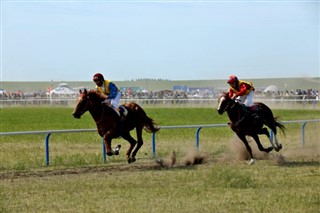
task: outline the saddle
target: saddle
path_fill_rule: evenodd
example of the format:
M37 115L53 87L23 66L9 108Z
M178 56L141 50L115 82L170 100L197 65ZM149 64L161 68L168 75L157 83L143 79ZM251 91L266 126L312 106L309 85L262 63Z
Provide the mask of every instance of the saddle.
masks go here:
M116 115L120 117L121 120L124 120L128 113L127 109L123 106L119 106L119 108L115 109L117 108L114 108L109 104L105 102L102 102L102 104L104 108L105 111L108 108L114 112L112 113L116 113Z
M257 105L253 105L250 107L246 106L243 104L239 103L239 104L244 110L246 112L245 117L247 116L251 116L254 120L259 120L260 118L259 113L260 109Z

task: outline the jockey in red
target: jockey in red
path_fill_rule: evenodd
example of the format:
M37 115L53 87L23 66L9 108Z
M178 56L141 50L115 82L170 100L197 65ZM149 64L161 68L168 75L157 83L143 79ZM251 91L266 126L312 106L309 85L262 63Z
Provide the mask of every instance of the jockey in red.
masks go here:
M103 75L99 73L96 73L93 77L93 79L94 83L95 81L97 93L98 92L105 95L105 99L102 103L106 104L110 106L116 111L119 116L122 115L126 116L128 112L127 111L125 107L121 106L119 106L119 101L121 97L121 94L119 90L116 85L112 82L108 80L105 80Z
M253 112L253 116L256 120L257 119L257 115L254 106L253 98L255 89L252 83L240 80L234 75L232 75L228 78L230 79L226 82L230 85L229 93L229 97L233 99L236 99L241 103L248 107L250 107Z
M227 82L230 86L229 93L229 97L233 99L237 99L243 104L249 107L253 106L254 87L252 83L250 82L243 81L239 80L238 79L235 75L231 75L233 76L230 76L228 82Z

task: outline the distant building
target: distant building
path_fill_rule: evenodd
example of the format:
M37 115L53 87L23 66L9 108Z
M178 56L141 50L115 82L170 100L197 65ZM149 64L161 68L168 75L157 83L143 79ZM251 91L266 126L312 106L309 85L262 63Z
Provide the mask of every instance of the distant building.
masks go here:
M173 85L173 91L178 91L176 90L187 92L188 90L188 86L175 85L174 87Z

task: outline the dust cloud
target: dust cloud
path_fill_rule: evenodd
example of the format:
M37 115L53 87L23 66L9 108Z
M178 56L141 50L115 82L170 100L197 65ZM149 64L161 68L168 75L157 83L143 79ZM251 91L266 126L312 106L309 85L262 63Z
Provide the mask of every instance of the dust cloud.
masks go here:
M247 139L251 148L255 159L260 160L269 160L274 161L279 164L283 164L292 162L297 161L319 161L320 157L320 143L316 141L309 141L308 145L303 146L293 146L293 144L298 144L298 142L289 142L292 144L283 144L283 149L278 152L274 151L274 150L269 153L261 152L258 148L255 142L251 137L247 137ZM235 136L229 140L227 148L221 155L219 158L220 161L246 161L251 159L242 141L236 136ZM264 147L272 145L270 144L263 144Z

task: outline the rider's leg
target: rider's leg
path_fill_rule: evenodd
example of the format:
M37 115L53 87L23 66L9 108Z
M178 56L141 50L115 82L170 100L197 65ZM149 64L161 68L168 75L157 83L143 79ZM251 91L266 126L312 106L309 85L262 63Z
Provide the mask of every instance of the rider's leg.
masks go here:
M249 107L250 107L252 115L253 118L255 119L259 119L259 116L258 115L256 106L255 106L253 101L254 91L251 91L247 96L245 101L244 104Z
M119 101L121 97L121 93L119 92L118 92L115 98L112 100L111 104L113 108L117 110L118 113L121 117L121 115L125 116L127 115L127 111L125 107L121 106L119 106Z
M248 107L249 107L253 106L254 102L253 101L254 91L251 91L250 93L245 96L243 96L245 99L243 103Z

